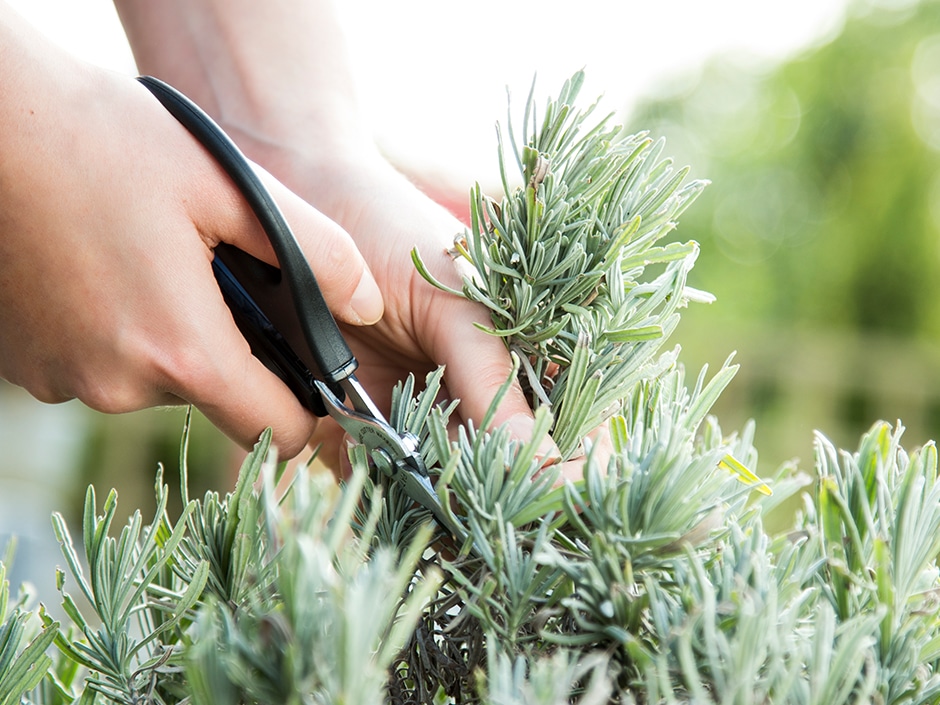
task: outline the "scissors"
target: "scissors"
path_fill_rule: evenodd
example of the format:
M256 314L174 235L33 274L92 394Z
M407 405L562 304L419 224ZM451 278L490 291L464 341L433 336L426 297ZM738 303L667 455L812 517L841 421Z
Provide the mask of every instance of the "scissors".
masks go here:
M272 245L280 268L274 267L225 242L216 246L212 267L219 286L236 323L257 358L282 379L307 409L321 417L328 415L368 451L374 467L402 486L408 496L431 513L441 528L462 544L468 535L464 526L443 504L434 489L419 451L418 439L409 432L400 433L393 429L355 376L357 362L326 303L307 260L276 203L237 146L207 114L180 92L151 75L138 78L176 119L211 153L238 187L255 214Z

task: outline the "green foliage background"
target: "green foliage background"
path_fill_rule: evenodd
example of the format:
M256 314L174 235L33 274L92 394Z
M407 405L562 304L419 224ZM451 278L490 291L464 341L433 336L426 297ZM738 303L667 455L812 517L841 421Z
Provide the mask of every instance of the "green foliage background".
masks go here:
M735 348L743 371L715 411L727 424L756 416L765 470L797 453L805 463L811 459L811 430L818 427L840 444L849 444L877 418L904 419L907 441L921 443L937 436L940 417L940 126L940 2L853 4L840 34L776 66L739 56L719 56L636 109L629 124L664 136L678 163L693 164L693 175L714 182L683 218L681 237L698 239L702 251L690 283L717 295L717 305L691 309L682 321L686 363L694 369L698 360L716 363Z
M664 137L677 165L692 164L692 176L713 182L683 216L677 239L699 241L702 250L689 284L717 295L718 303L685 311L679 331L685 365L694 371L706 362L714 369L734 350L741 370L714 410L728 427L739 427L754 417L764 472L797 455L804 468L812 464L814 430L821 429L839 446L852 447L876 419L904 419L907 444L920 444L940 435L940 97L940 1L882 3L852 2L843 27L823 42L783 62L762 62L746 56L717 56L693 74L680 77L637 106L627 120L627 129ZM148 412L122 421L92 415L74 506L77 514L85 481L121 488L122 497L146 499L150 480L138 470L172 458L182 413ZM204 435L192 448L208 451L195 482L230 487L237 462L221 450L227 443L197 417L195 431Z
M444 504L465 520L470 540L462 548L420 533L424 517L388 482L367 480L365 454L356 452L353 481L336 496L302 470L282 500L273 491L278 473L264 441L249 459L234 493L192 499L181 452L181 516L174 520L160 474L153 522L136 512L117 536L113 492L98 513L95 491L87 492L80 542L73 542L63 518L53 520L69 571L56 575L69 628L0 590L0 705L15 704L28 691L33 702L378 702L388 675L390 702L623 703L940 703L940 622L937 617L940 488L934 444L909 453L900 446L902 430L870 422L896 413L917 430L908 447L935 434L936 298L936 152L940 144L940 11L933 2L889 10L855 9L840 37L776 68L719 59L704 68L697 85L645 105L637 121L674 143L680 159L717 183L683 221L679 239L700 238L703 256L691 282L723 300L706 313L694 309L678 335L686 368L740 346L743 376L730 409L744 417L758 415L758 431L791 453L793 421L831 434L814 440L818 482L799 495L801 510L783 530L764 531L763 516L805 482L799 475L779 474L773 498L749 497L750 467L771 476L775 449L758 461L750 423L731 436L707 413L735 371L730 365L692 381L658 346L676 324L675 306L702 296L684 287L697 247L651 246L686 204L666 163L657 164L660 142L609 142L571 158L544 134L566 145L565 107L547 106L543 131L514 150L525 185L499 203L474 191L474 226L454 252L472 261L486 287L467 281L463 293L491 307L494 325L517 352L539 409L539 431L530 442L515 446L507 431L447 433L449 412L431 408L439 375L414 399L410 380L397 394L391 420L415 433ZM582 480L546 493L554 477L535 455L552 406L561 422L571 407L573 445L593 423L595 401L610 423L612 458L606 467L589 451ZM636 361L638 370L610 404L600 385ZM542 247L551 245L569 270L539 279ZM631 155L615 180L605 176L619 145ZM619 197L587 198L603 185Z
M824 42L782 63L756 62L753 57L716 56L693 75L680 77L631 111L626 127L664 137L677 165L691 164L693 177L712 181L683 219L677 239L696 239L702 249L689 283L718 296L717 304L686 310L680 328L684 363L694 371L706 362L715 368L735 349L741 370L714 410L728 427L737 427L756 417L762 469L767 472L796 455L804 467L811 465L813 430L820 429L841 446L851 447L875 419L904 419L908 444L920 444L940 435L940 152L940 1L879 3L853 2L843 28ZM85 482L117 487L133 505L150 495L149 478L138 470L172 458L182 414L158 411L121 419L92 417L72 513L78 513ZM226 442L196 415L195 431L203 436L192 448L206 455L194 480L204 487L231 486L237 461L228 455Z
M674 339L683 345L682 362L694 373L704 361L716 369L734 348L742 370L714 409L726 429L746 427L740 456L765 476L792 454L802 456L801 467L823 478L785 532L764 534L760 517L734 505L732 527L718 536L708 520L665 511L657 516L684 523L668 532L638 532L672 544L675 536L695 536L698 550L645 567L642 580L621 578L640 593L617 592L619 603L600 600L622 576L604 573L603 513L596 520L569 495L570 521L586 516L592 556L555 564L550 551L531 551L545 575L562 575L574 585L589 586L547 617L578 629L566 639L602 632L619 645L620 675L653 700L660 684L681 682L698 701L707 701L706 688L745 703L807 678L812 688L780 702L842 702L841 691L863 701L876 693L890 702L940 702L940 641L935 614L937 507L936 454L932 447L911 456L899 449L899 434L885 424L856 440L877 418L903 418L907 448L940 436L940 308L937 304L940 260L940 2L934 0L887 9L855 5L839 35L778 66L725 56L708 63L697 77L639 107L627 128L667 137L669 153L714 183L683 216L677 242L695 238L703 247L689 283L719 296L717 305L689 308ZM103 488L147 475L142 469L172 457L180 423L174 414L121 437L123 451L109 460L107 439L87 444L88 479ZM505 605L488 592L495 583L503 600L514 571L468 572L458 587L476 595L473 618L490 628L503 625L494 615ZM510 648L487 663L491 701L531 701L496 697L534 686L509 666L517 641L505 639ZM260 603L231 662L238 674L283 605ZM18 613L10 612L7 656L28 663L21 646L36 638L37 654L52 632L26 631ZM195 557L183 583L171 585L174 620L188 620L190 586L210 579ZM741 489L709 446L706 478L732 487L708 496L741 500ZM214 487L230 484L231 455L215 452L218 463L196 462ZM574 682L575 660L545 668L565 689ZM500 528L493 541L515 557L517 527ZM164 652L149 654L137 675L164 668ZM664 472L674 495L688 496L689 480ZM212 649L207 649L193 671L215 675ZM207 495L206 506L227 519L229 502ZM750 447L749 417L756 417L760 466ZM224 610L205 629L230 630ZM739 675L749 669L764 678L759 689ZM596 471L584 492L605 490ZM724 444L721 430L707 426L706 437ZM717 632L712 617L733 605ZM655 468L643 447L637 467ZM813 447L813 428L820 428L836 445L817 438ZM33 681L24 671L10 693ZM813 664L808 672L789 671L790 664ZM529 652L535 677L544 663ZM834 447L860 448L857 455L839 454ZM749 684L747 693L726 688L733 683ZM641 423L624 438L643 438ZM525 541L547 540L532 528ZM623 482L623 497L640 486ZM643 552L624 542L633 560ZM638 628L627 633L613 629L626 623ZM628 564L612 552L610 566ZM667 573L666 589L652 577ZM152 464L131 453L154 454ZM793 621L779 620L778 604ZM813 638L788 641L797 631ZM193 450L211 448L209 436ZM121 485L122 502L134 495ZM532 607L527 592L517 604ZM131 498L123 506L147 505Z

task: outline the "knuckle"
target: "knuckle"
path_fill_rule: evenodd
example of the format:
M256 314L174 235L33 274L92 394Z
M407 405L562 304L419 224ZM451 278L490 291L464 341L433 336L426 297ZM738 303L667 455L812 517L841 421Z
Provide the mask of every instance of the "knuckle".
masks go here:
M81 401L87 406L97 411L108 414L121 414L141 409L147 406L145 395L138 386L124 379L117 377L100 374L96 375L86 375L76 382L73 396Z
M131 334L134 328L108 339L107 353L101 353L102 346L93 346L83 353L81 359L73 358L71 366L72 372L69 377L69 391L88 407L100 412L110 414L120 414L145 408L148 404L149 395L146 381L139 372L141 365L140 348L134 344L136 338Z
M0 378L13 385L21 388L40 402L51 404L61 403L75 397L69 394L55 382L54 370L50 370L47 365L35 360L32 365L17 364L10 360L4 360L0 368Z
M27 381L21 382L10 380L13 383L24 388L29 394L42 403L53 404L60 404L75 398L75 395L67 393L44 381L35 382Z
M309 438L311 434L301 429L282 429L273 431L273 443L276 447L278 451L278 455L283 459L290 459L300 454L306 446Z
M161 355L156 365L158 378L163 380L167 390L189 401L194 401L202 396L201 390L216 387L224 382L224 376L216 359L200 346L183 344Z
M139 394L116 375L104 372L97 368L65 366L61 368L36 370L31 374L5 376L7 380L26 390L29 394L42 403L57 404L76 399L95 411L114 414L123 413L141 408Z
M329 236L320 240L320 252L312 261L317 269L317 276L329 289L346 293L352 293L362 274L362 265L358 251L348 235L336 226L331 226Z

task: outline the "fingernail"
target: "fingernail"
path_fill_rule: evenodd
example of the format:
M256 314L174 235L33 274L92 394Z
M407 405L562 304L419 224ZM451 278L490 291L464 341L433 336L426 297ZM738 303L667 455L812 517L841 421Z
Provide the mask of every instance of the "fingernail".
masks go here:
M531 441L533 437L535 424L534 418L528 415L520 413L513 416L506 422L513 436L525 442ZM557 457L559 453L557 447L554 443L549 435L545 434L536 451L536 456L542 459L546 459L550 457Z
M373 324L380 320L384 311L384 304L382 295L375 280L367 268L365 268L350 302L352 309L359 319L358 323L365 325Z

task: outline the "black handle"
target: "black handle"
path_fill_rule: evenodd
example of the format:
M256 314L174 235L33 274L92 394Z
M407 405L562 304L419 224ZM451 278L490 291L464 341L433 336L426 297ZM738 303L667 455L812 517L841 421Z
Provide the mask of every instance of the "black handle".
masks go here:
M301 355L307 348L283 281L281 270L255 258L236 247L222 243L216 247L212 268L226 303L232 312L236 324L257 358L286 384L305 407L318 416L326 416L328 412L311 371L315 366L308 355ZM330 383L330 389L342 399L343 391L338 384Z
M282 213L240 150L212 119L190 100L169 85L150 76L138 78L177 120L189 130L220 164L244 196L271 242L287 287L277 284L278 295L272 300L255 301L258 309L288 338L295 337L300 339L289 340L295 357L306 358L313 372L329 383L336 383L351 375L358 364L340 331L323 297L315 277ZM217 248L216 257L235 257L232 250L244 257L251 257L231 246ZM243 282L256 298L271 299L267 296L258 296L256 287L249 282ZM255 350L257 356L270 366L271 361L263 358L269 351ZM254 325L249 317L238 324ZM302 335L296 336L290 331L298 327ZM286 325L295 318L300 326ZM285 308L293 310L293 317L285 314ZM257 342L246 336L254 347ZM303 354L308 349L311 356Z

